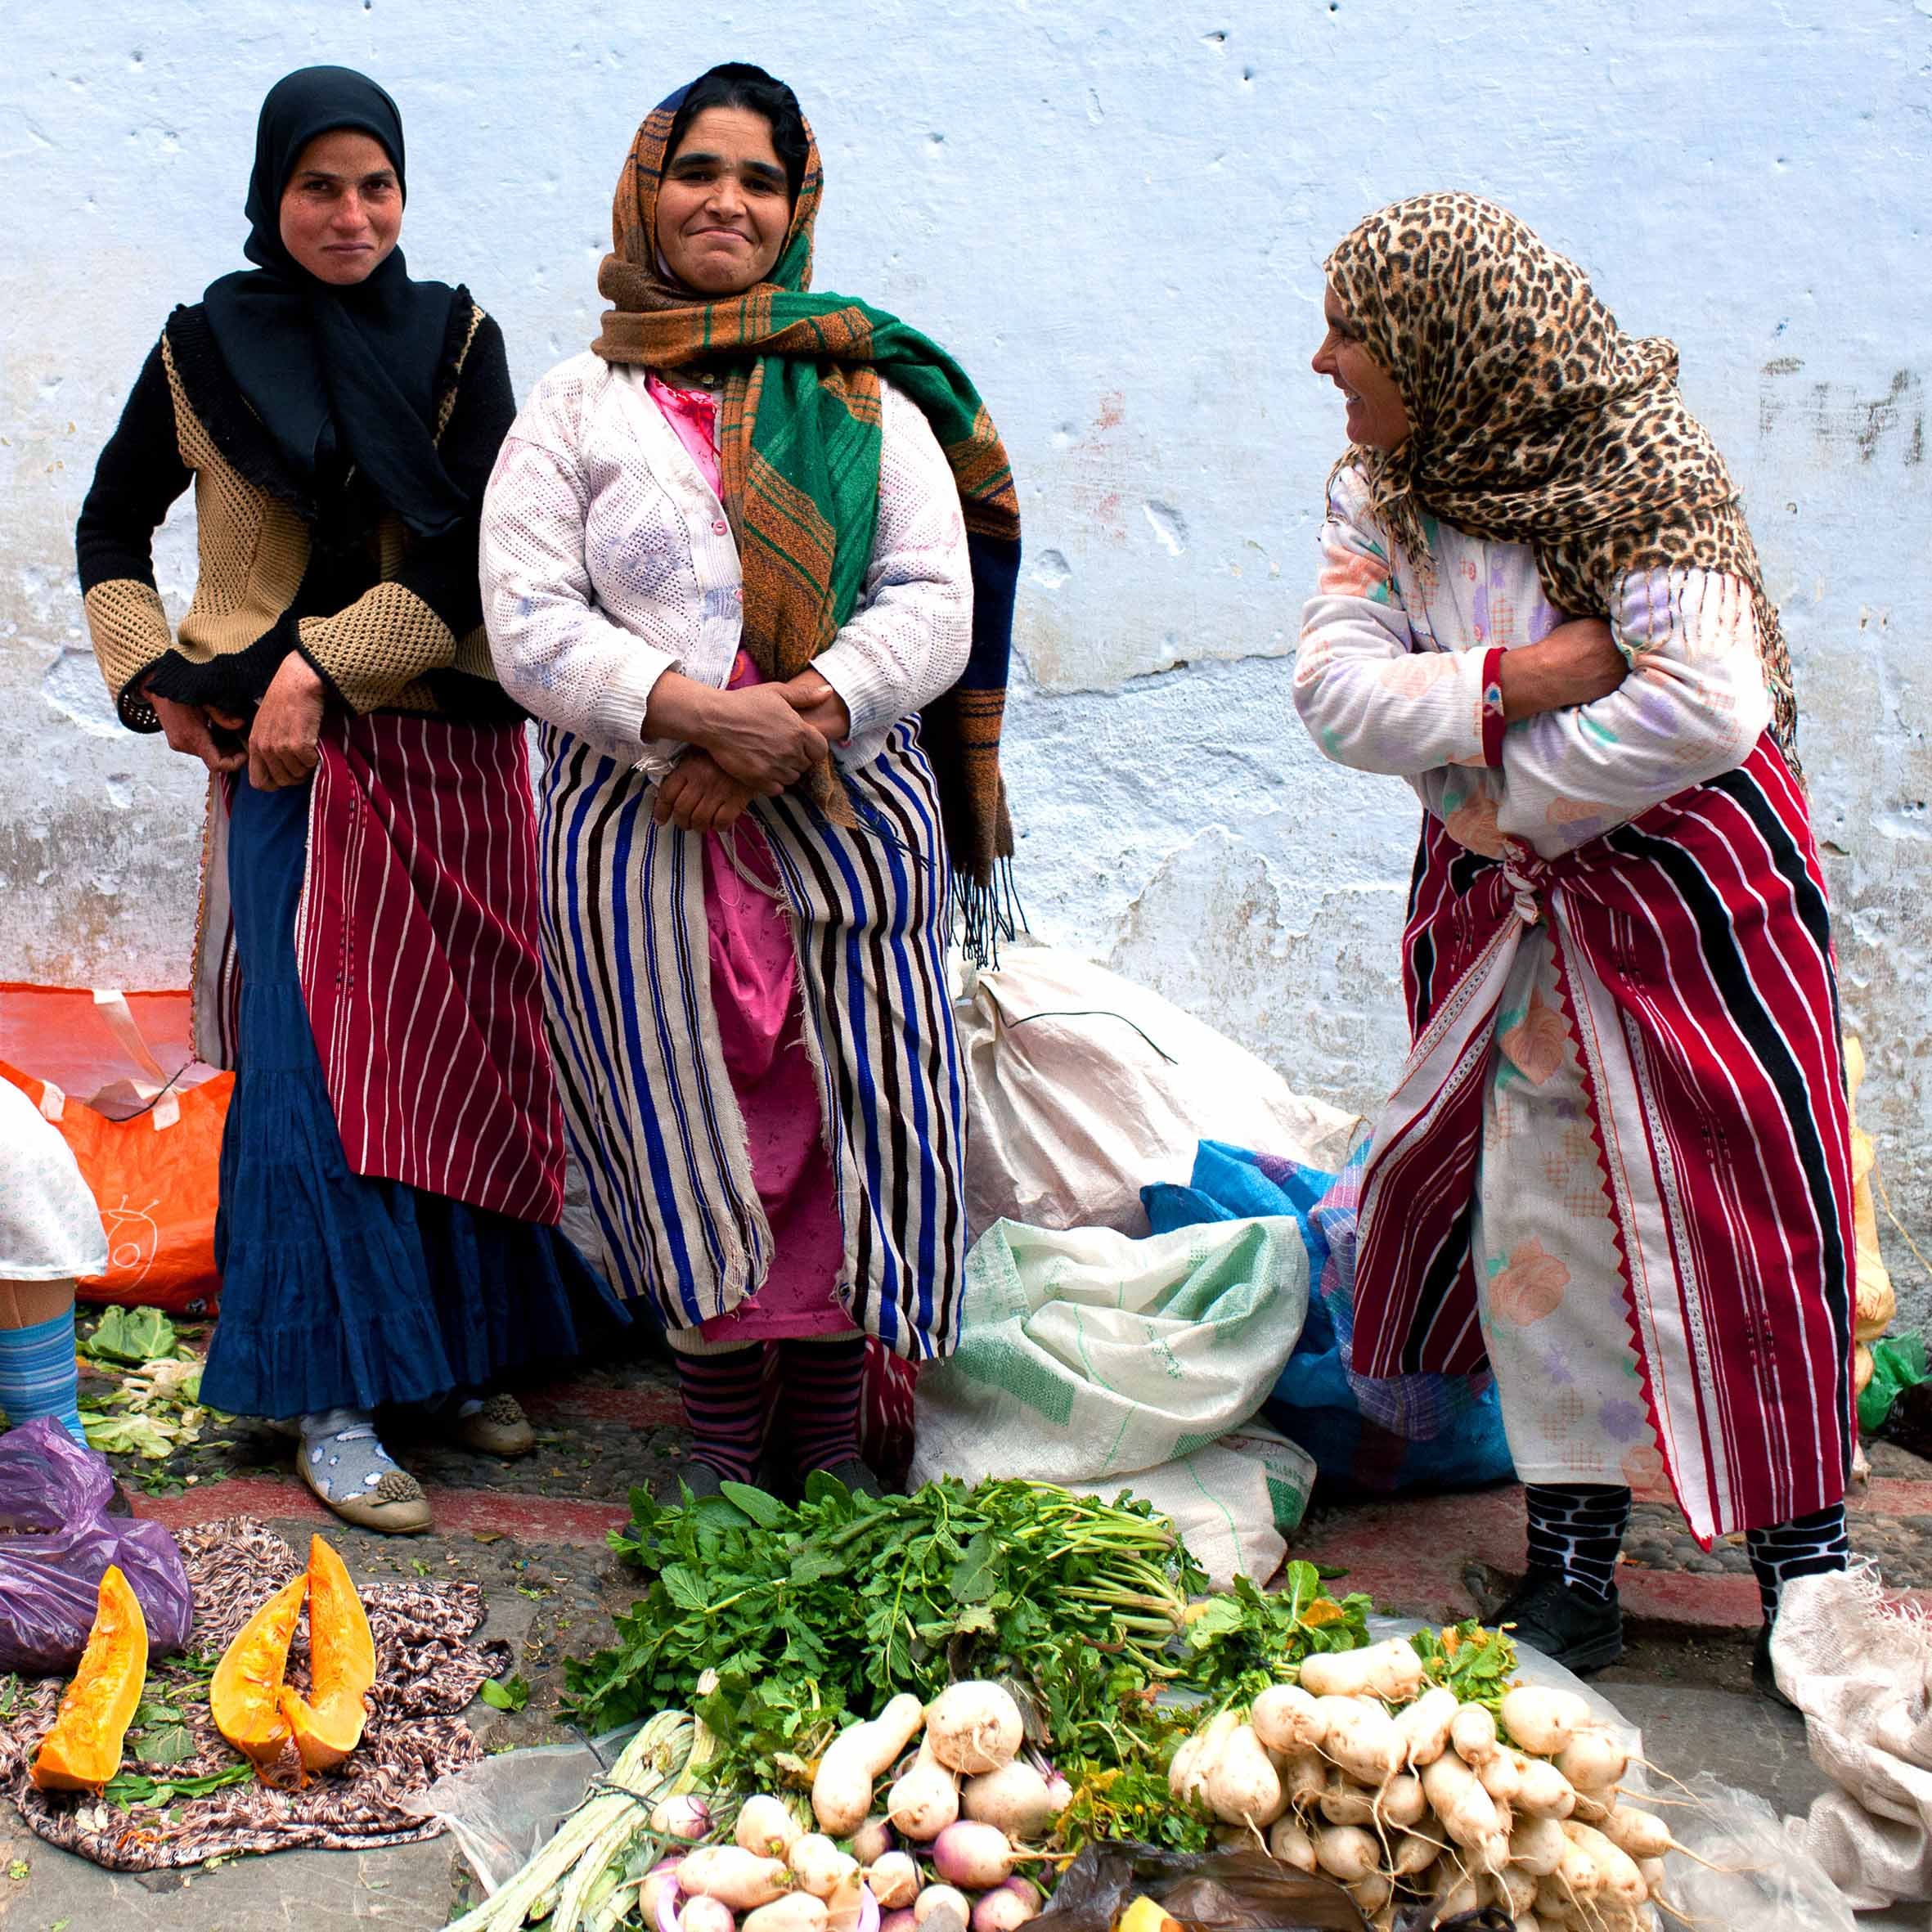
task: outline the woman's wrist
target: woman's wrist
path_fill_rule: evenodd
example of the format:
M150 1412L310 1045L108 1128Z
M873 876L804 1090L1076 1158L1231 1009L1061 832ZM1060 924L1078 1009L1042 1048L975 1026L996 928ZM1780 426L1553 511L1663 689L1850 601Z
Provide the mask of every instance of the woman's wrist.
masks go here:
M802 700L802 712L831 743L842 744L849 739L852 727L849 708L837 689L816 668L809 667L790 681L791 688Z
M677 672L666 671L654 682L646 706L641 735L645 741L668 739L709 748L715 733L716 707L720 694L710 686Z
M1573 703L1561 687L1561 676L1546 663L1547 655L1538 644L1504 650L1498 672L1505 721L1513 723Z
M1505 651L1498 673L1505 721L1512 723L1536 714L1546 707L1538 696L1539 679L1530 656L1534 645Z

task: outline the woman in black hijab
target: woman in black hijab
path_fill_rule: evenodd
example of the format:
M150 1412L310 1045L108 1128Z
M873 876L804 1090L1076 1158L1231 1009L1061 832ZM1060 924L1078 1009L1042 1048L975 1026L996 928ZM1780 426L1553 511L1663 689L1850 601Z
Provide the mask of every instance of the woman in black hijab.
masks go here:
M81 582L95 646L123 721L203 761L213 775L195 979L200 1051L238 1072L222 1152L218 1247L223 1303L201 1391L219 1409L299 1422L303 1477L345 1520L391 1532L428 1527L427 1500L381 1446L373 1412L384 1404L431 1403L470 1448L516 1454L534 1440L514 1400L485 1391L529 1360L577 1352L577 1308L609 1296L555 1225L563 1197L561 1120L541 1019L534 837L520 713L496 685L480 622L476 539L481 492L514 408L500 331L462 288L411 279L398 246L407 189L401 117L387 92L350 70L318 66L285 77L263 102L247 205L250 269L222 277L170 319L101 459L77 533ZM172 631L154 582L151 534L191 482L195 491L200 570L190 609Z

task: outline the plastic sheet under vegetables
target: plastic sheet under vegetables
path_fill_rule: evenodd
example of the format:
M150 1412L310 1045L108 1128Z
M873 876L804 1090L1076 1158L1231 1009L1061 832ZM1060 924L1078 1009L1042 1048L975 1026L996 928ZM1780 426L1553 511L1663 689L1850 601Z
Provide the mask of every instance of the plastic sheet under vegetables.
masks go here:
M1146 1895L1184 1925L1219 1932L1362 1932L1366 1921L1345 1889L1328 1879L1301 1874L1255 1849L1184 1853L1129 1844L1088 1844L1058 1880L1046 1912L1031 1922L1028 1932L1108 1932L1135 1896Z
M0 1669L45 1676L72 1670L84 1648L97 1611L100 1581L110 1565L119 1565L139 1601L147 1627L151 1655L162 1656L182 1647L194 1620L191 1588L173 1537L163 1525L108 1516L114 1480L103 1457L78 1445L56 1419L41 1417L0 1436Z
M640 1727L633 1723L591 1741L518 1750L489 1758L440 1779L409 1803L411 1811L441 1818L486 1893L492 1895L551 1839L566 1817L584 1800L589 1785L608 1772Z
M1703 1772L1685 1787L1694 1803L1670 1813L1673 1831L1681 1843L1716 1870L1679 1858L1670 1860L1670 1894L1674 1910L1692 1926L1749 1928L1749 1932L1855 1932L1856 1924L1849 1901L1803 1845L1800 1826L1781 1822L1767 1801Z

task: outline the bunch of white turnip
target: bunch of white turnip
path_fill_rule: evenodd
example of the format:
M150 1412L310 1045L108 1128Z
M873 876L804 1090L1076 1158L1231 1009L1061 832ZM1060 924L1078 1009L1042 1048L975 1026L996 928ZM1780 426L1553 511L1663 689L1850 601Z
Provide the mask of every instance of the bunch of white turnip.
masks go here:
M762 1793L739 1806L730 1843L704 1844L663 1861L645 1880L640 1895L645 1924L660 1932L1014 1932L1041 1910L1041 1889L1014 1871L1031 1840L1050 1824L1071 1796L1064 1781L1049 1777L1021 1757L1024 1722L1011 1693L991 1683L955 1683L927 1707L910 1693L893 1697L875 1719L849 1726L824 1751L811 1792L811 1831L796 1802ZM651 1820L666 1837L697 1841L710 1834L711 1816L699 1802L675 1799ZM877 1784L895 1770L883 1812L874 1812Z
M1433 1903L1432 1925L1489 1905L1501 1908L1519 1931L1645 1932L1655 1925L1671 1835L1660 1819L1622 1798L1629 1755L1583 1698L1558 1689L1520 1686L1503 1694L1499 1714L1427 1681L1421 1656L1400 1638L1351 1651L1311 1655L1299 1667L1299 1683L1265 1688L1247 1710L1220 1711L1181 1744L1169 1779L1175 1797L1207 1809L1232 1835L1260 1840L1281 1863L1343 1883L1373 1927L1385 1929L1417 1898Z

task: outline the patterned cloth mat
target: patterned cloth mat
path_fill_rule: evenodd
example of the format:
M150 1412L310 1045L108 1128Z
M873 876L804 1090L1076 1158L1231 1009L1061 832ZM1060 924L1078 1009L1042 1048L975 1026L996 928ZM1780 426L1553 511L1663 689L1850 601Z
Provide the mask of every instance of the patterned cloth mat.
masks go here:
M195 1865L218 1855L307 1848L366 1849L431 1837L443 1826L405 1809L405 1801L442 1776L478 1761L481 1748L461 1715L483 1682L501 1671L505 1647L470 1641L483 1617L481 1593L472 1584L389 1582L362 1589L375 1647L377 1671L362 1741L339 1770L313 1777L303 1792L276 1790L260 1781L218 1734L208 1705L213 1663L267 1597L303 1567L292 1548L259 1520L239 1516L182 1533L177 1539L195 1596L192 1657L151 1660L143 1703L178 1714L182 1738L166 1718L152 1720L129 1741L153 1750L157 1730L166 1727L165 1765L140 1762L133 1748L106 1797L38 1791L27 1773L65 1688L64 1679L43 1679L24 1690L0 1726L0 1787L11 1794L31 1831L45 1840L114 1871L141 1871ZM290 1684L308 1689L306 1615L290 1653ZM195 1784L226 1773L234 1779L211 1790Z

